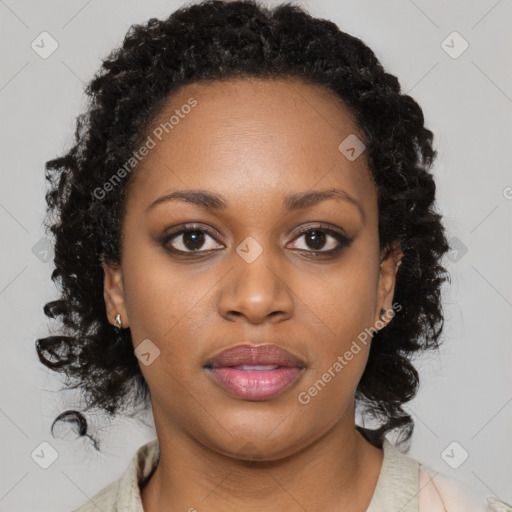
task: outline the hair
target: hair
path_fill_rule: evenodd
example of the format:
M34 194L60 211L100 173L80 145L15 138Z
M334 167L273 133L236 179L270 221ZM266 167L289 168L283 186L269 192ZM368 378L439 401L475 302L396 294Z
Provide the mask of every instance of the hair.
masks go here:
M208 0L184 6L162 20L154 18L130 27L121 46L112 51L87 87L88 109L77 117L74 143L66 154L46 162L47 206L46 228L54 234L55 266L51 278L59 287L59 298L45 304L44 312L49 318L60 318L59 334L35 340L38 357L45 366L64 375L66 389L79 389L84 405L83 411L68 410L59 415L52 424L52 434L56 421L75 421L80 436L88 436L84 412L94 409L105 412L111 417L136 405L150 406L150 392L135 355L129 327L117 332L107 319L104 297L102 260L119 264L122 247L121 232L127 187L133 180L132 173L100 198L94 193L130 159L167 98L186 84L246 77L269 79L295 78L331 90L353 114L365 138L365 157L378 193L378 232L381 252L399 241L403 256L396 277L394 301L402 307L386 327L373 335L368 361L356 391L356 404L361 407L365 418L376 420L380 426L375 429L357 427L368 440L379 447L386 433L398 429L402 443L409 440L415 426L412 418L402 407L418 393L419 375L411 361L414 355L439 347L444 320L441 299L441 284L450 277L440 261L449 248L440 216L435 210L435 184L430 169L437 154L432 145L433 133L425 127L422 109L412 97L402 93L398 79L385 71L372 50L357 38L340 30L333 22L313 17L290 1L270 9L253 0L239 1Z

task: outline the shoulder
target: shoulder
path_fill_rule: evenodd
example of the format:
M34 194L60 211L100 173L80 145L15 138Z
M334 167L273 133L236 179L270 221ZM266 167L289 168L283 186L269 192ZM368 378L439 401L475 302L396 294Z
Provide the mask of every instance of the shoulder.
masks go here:
M419 493L418 497L419 505L419 512L508 512L512 512L512 507L494 497L488 497L483 494L476 492L467 486L455 479L442 474L425 465L420 464L419 469Z
M421 463L398 450L394 445L384 438L383 442L384 456L383 464L375 492L367 512L376 512L394 510L402 510L402 512L512 512L512 506L493 496L487 496L474 490L455 479L442 474L428 466Z
M116 510L115 506L117 502L118 491L120 480L118 480L111 483L98 492L95 496L78 508L73 510L72 512L98 512L99 509L103 512L110 512Z
M143 512L140 490L140 485L149 478L159 462L159 447L158 440L155 439L140 447L133 456L127 468L119 479L110 483L80 507L72 511L73 512L112 512L128 511L133 512Z

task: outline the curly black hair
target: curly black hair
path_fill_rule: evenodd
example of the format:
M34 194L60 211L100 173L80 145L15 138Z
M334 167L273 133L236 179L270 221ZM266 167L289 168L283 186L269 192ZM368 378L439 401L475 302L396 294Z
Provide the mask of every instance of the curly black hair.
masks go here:
M107 320L104 298L102 261L119 262L122 246L121 231L127 188L136 169L113 190L96 193L132 156L167 97L188 83L221 80L237 77L294 78L331 90L350 109L365 137L365 158L378 191L379 235L381 252L398 241L404 255L397 273L394 300L403 307L384 329L374 334L367 364L356 391L356 402L368 418L379 421L378 429L358 428L368 440L379 447L386 432L398 429L402 443L411 437L415 423L402 406L418 392L419 376L411 361L414 355L439 347L444 321L441 299L441 284L450 277L440 260L449 249L440 215L435 210L435 184L430 169L437 154L433 147L433 133L425 127L422 109L412 97L402 93L398 79L385 71L372 50L357 38L342 31L331 21L315 18L290 1L269 9L255 0L228 1L208 0L185 5L163 20L152 18L145 24L131 25L120 47L111 52L85 90L90 102L87 111L78 116L74 144L66 154L45 163L48 183L46 228L54 234L55 252L52 280L59 286L59 299L47 303L43 310L49 318L61 318L59 334L35 340L38 357L45 366L66 376L65 388L79 389L85 404L83 411L65 411L52 423L52 433L57 420L76 421L79 435L88 435L84 412L94 408L113 416L136 405L150 406L150 392L135 355L129 328L118 331Z

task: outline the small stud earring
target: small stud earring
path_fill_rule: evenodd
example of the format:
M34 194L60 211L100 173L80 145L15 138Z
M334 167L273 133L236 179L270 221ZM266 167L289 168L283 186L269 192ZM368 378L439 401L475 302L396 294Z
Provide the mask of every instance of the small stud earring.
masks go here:
M386 310L382 308L380 311L380 313L379 317L381 321L385 321L386 319L386 314L385 316Z
M121 314L120 316L119 312L115 317L114 324L115 326L118 330L122 328Z

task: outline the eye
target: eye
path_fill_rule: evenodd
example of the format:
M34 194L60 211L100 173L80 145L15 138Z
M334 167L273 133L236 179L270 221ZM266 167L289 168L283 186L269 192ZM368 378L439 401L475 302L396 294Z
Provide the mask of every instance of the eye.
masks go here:
M161 241L162 246L168 250L176 254L195 253L204 253L224 247L216 242L216 236L208 230L198 225L189 225L180 230L165 236ZM348 238L343 234L328 228L318 226L316 227L309 227L300 231L294 241L304 238L303 247L295 247L296 250L312 253L325 254L335 254L345 247L350 245L353 240Z
M215 240L214 235L205 229L195 225L192 225L179 231L166 236L162 240L161 244L172 252L177 253L207 252L211 250L216 250L215 244L207 243L206 249L203 248L208 239Z
M303 247L295 247L295 249L308 252L330 254L338 252L343 248L350 245L353 242L343 234L333 230L319 226L320 227L310 227L302 230L295 239L296 240L304 239ZM320 250L326 248L325 250Z

